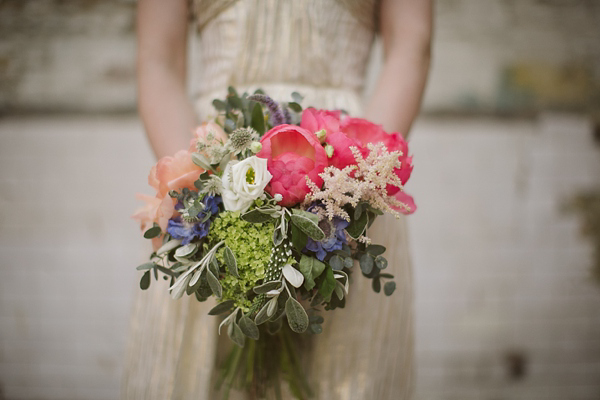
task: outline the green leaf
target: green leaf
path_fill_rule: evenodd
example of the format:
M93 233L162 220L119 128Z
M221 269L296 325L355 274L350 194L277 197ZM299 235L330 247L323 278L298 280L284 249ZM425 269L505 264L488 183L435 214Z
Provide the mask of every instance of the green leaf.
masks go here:
M380 255L375 258L375 266L381 270L386 269L388 265L388 263L387 259Z
M143 290L145 290L149 288L151 281L151 275L150 270L147 270L143 275L140 281L140 288Z
M225 246L224 253L224 259L230 273L237 278L239 278L237 263L235 256L232 250L227 246Z
M336 285L336 281L333 274L333 270L331 268L327 268L325 274L325 279L321 283L319 288L319 292L322 296L326 302L329 302L332 294L335 289Z
M373 257L369 254L363 254L360 259L359 261L360 267L363 273L363 274L367 275L371 273L372 269L373 269L374 261Z
M260 335L259 330L257 326L253 320L248 317L249 316L243 315L239 322L239 326L243 334L251 338L251 339L258 340Z
M263 223L271 220L272 217L268 214L260 211L259 209L255 208L241 215L241 219L242 219L248 222L255 223Z
M215 109L219 111L225 111L227 107L226 103L221 100L217 99L214 99L212 103Z
M292 224L291 229L291 240L294 247L294 248L300 252L305 248L308 239L308 235L299 229L296 225Z
M295 209L292 209L293 214L291 216L292 223L314 240L319 241L324 239L325 235L318 225L319 217L315 214L308 212Z
M298 301L291 297L286 301L285 309L289 325L292 330L297 333L301 333L305 332L308 327L309 323L308 315L302 306Z
M193 163L198 166L205 170L212 170L212 168L208 159L201 154L196 152L195 152L191 154L191 158Z
M167 253L180 246L182 241L177 239L174 239L169 241L164 244L157 250L156 254L159 256L165 253Z
M153 262L147 262L137 267L136 270L146 270L154 268L157 265Z
M243 347L245 343L245 337L242 331L235 321L233 321L228 330L228 334L230 338L234 343L240 347Z
M314 324L310 325L310 330L312 334L321 334L323 330L322 326L319 324Z
M315 279L319 277L323 272L326 266L325 264L318 260L310 256L302 255L299 265L299 271L303 274L305 279L304 286L307 290L313 289L315 285Z
M364 233L366 226L368 222L368 217L367 213L362 213L359 219L353 219L349 225L346 229L346 231L353 239L357 239Z
M337 270L338 271L343 269L344 267L344 262L340 256L339 255L335 255L329 259L329 264L333 270Z
M214 307L207 313L210 315L218 315L228 311L232 309L234 305L234 301L232 300L227 300L218 304Z
M381 289L381 282L378 276L372 280L372 288L374 292L379 293L380 293Z
M190 243L188 244L180 247L176 250L175 255L176 257L185 258L191 257L194 253L195 254L199 247L197 243Z
M360 218L362 215L368 204L369 203L362 202L358 204L354 210L354 219L360 219Z
M207 270L207 274L206 277L209 285L213 293L217 298L221 298L222 294L222 289L221 285L218 280L213 273L209 270Z
M386 296L391 296L395 290L396 288L396 283L392 281L385 283L384 288L384 292Z
M146 230L143 236L147 239L151 239L157 237L161 234L161 228L158 226L153 226L153 227Z
M230 95L232 96L227 96L227 103L233 108L239 110L243 109L243 107L241 99L236 95Z
M281 282L279 281L271 281L255 287L253 289L254 293L258 294L262 294L266 293L271 290L275 290L280 288L281 286Z
M383 254L386 250L386 248L384 246L380 245L370 245L366 248L366 252L375 256L377 256Z
M393 279L394 277L394 275L386 273L381 273L379 276L382 278L386 278Z
M293 111L298 113L302 112L302 106L296 102L289 102L291 103L287 103L288 108L289 108Z
M255 103L254 107L252 108L251 123L250 122L251 127L255 129L261 136L266 132L265 123L265 119L263 113L262 107L259 103Z

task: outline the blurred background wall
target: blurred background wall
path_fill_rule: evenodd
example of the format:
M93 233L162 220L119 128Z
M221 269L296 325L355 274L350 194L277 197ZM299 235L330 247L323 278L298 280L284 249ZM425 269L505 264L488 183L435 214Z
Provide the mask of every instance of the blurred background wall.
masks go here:
M438 0L432 72L422 114L411 135L416 168L408 189L418 201L419 212L409 218L416 290L418 398L424 400L598 399L600 395L600 284L593 279L594 238L582 235L582 226L591 234L599 215L566 211L565 206L575 195L600 189L599 113L600 109L600 2L591 0ZM136 205L133 192L147 192L145 177L154 161L135 112L134 24L135 0L0 0L0 399L117 399L131 300L139 277L133 268L144 260L148 248L129 216ZM370 76L371 83L380 64L380 47L375 48Z

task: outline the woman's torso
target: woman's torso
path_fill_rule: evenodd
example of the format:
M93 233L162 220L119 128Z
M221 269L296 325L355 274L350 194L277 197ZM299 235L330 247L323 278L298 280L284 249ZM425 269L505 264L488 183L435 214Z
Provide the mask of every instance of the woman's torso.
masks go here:
M193 0L193 9L196 31L192 38L191 91L198 114L203 118L213 113L211 103L214 98L223 98L229 85L243 91L261 88L277 100L289 100L290 92L297 91L306 97L303 105L344 109L353 114L360 114L362 89L368 60L375 33L376 0Z

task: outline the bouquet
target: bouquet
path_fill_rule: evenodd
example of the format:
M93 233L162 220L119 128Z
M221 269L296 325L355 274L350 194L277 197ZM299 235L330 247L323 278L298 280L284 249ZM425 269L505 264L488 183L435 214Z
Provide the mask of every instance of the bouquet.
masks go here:
M323 311L344 307L347 296L351 295L350 275L358 268L363 277L372 280L373 291L391 295L396 287L392 275L383 272L388 264L383 246L371 242L366 232L377 216L387 212L397 216L414 212L416 208L412 198L402 190L413 169L406 142L399 133L387 133L380 126L363 119L350 117L341 111L302 109L300 95L293 92L291 102L278 103L259 90L249 96L229 88L227 99L213 101L217 116L197 128L189 147L159 161L150 171L149 184L157 191L155 196L138 195L147 204L133 216L141 222L145 238L152 239L156 250L150 256L150 261L139 266L143 272L139 287L146 290L159 273L171 281L169 292L175 300L189 294L202 302L214 295L218 304L208 313L220 317L219 334L223 329L235 344L224 364L218 385L224 385L225 398L231 386L239 386L260 398L272 391L280 398L279 376L286 379L293 394L300 399L310 397L311 391L300 365L297 348L305 335L322 333Z

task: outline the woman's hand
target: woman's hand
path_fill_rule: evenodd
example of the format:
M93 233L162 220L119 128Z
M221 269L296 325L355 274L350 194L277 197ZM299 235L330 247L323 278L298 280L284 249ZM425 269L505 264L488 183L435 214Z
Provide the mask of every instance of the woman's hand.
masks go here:
M158 158L173 154L177 151L188 147L193 129L196 124L195 114L186 92L186 53L189 13L187 0L138 0L137 33L138 43L137 66L138 90L138 108L154 153Z
M401 132L407 138L411 126L419 111L429 69L432 28L432 0L382 0L380 14L380 22L384 51L384 60L383 67L376 86L366 110L366 117L371 120L382 124L387 131Z

